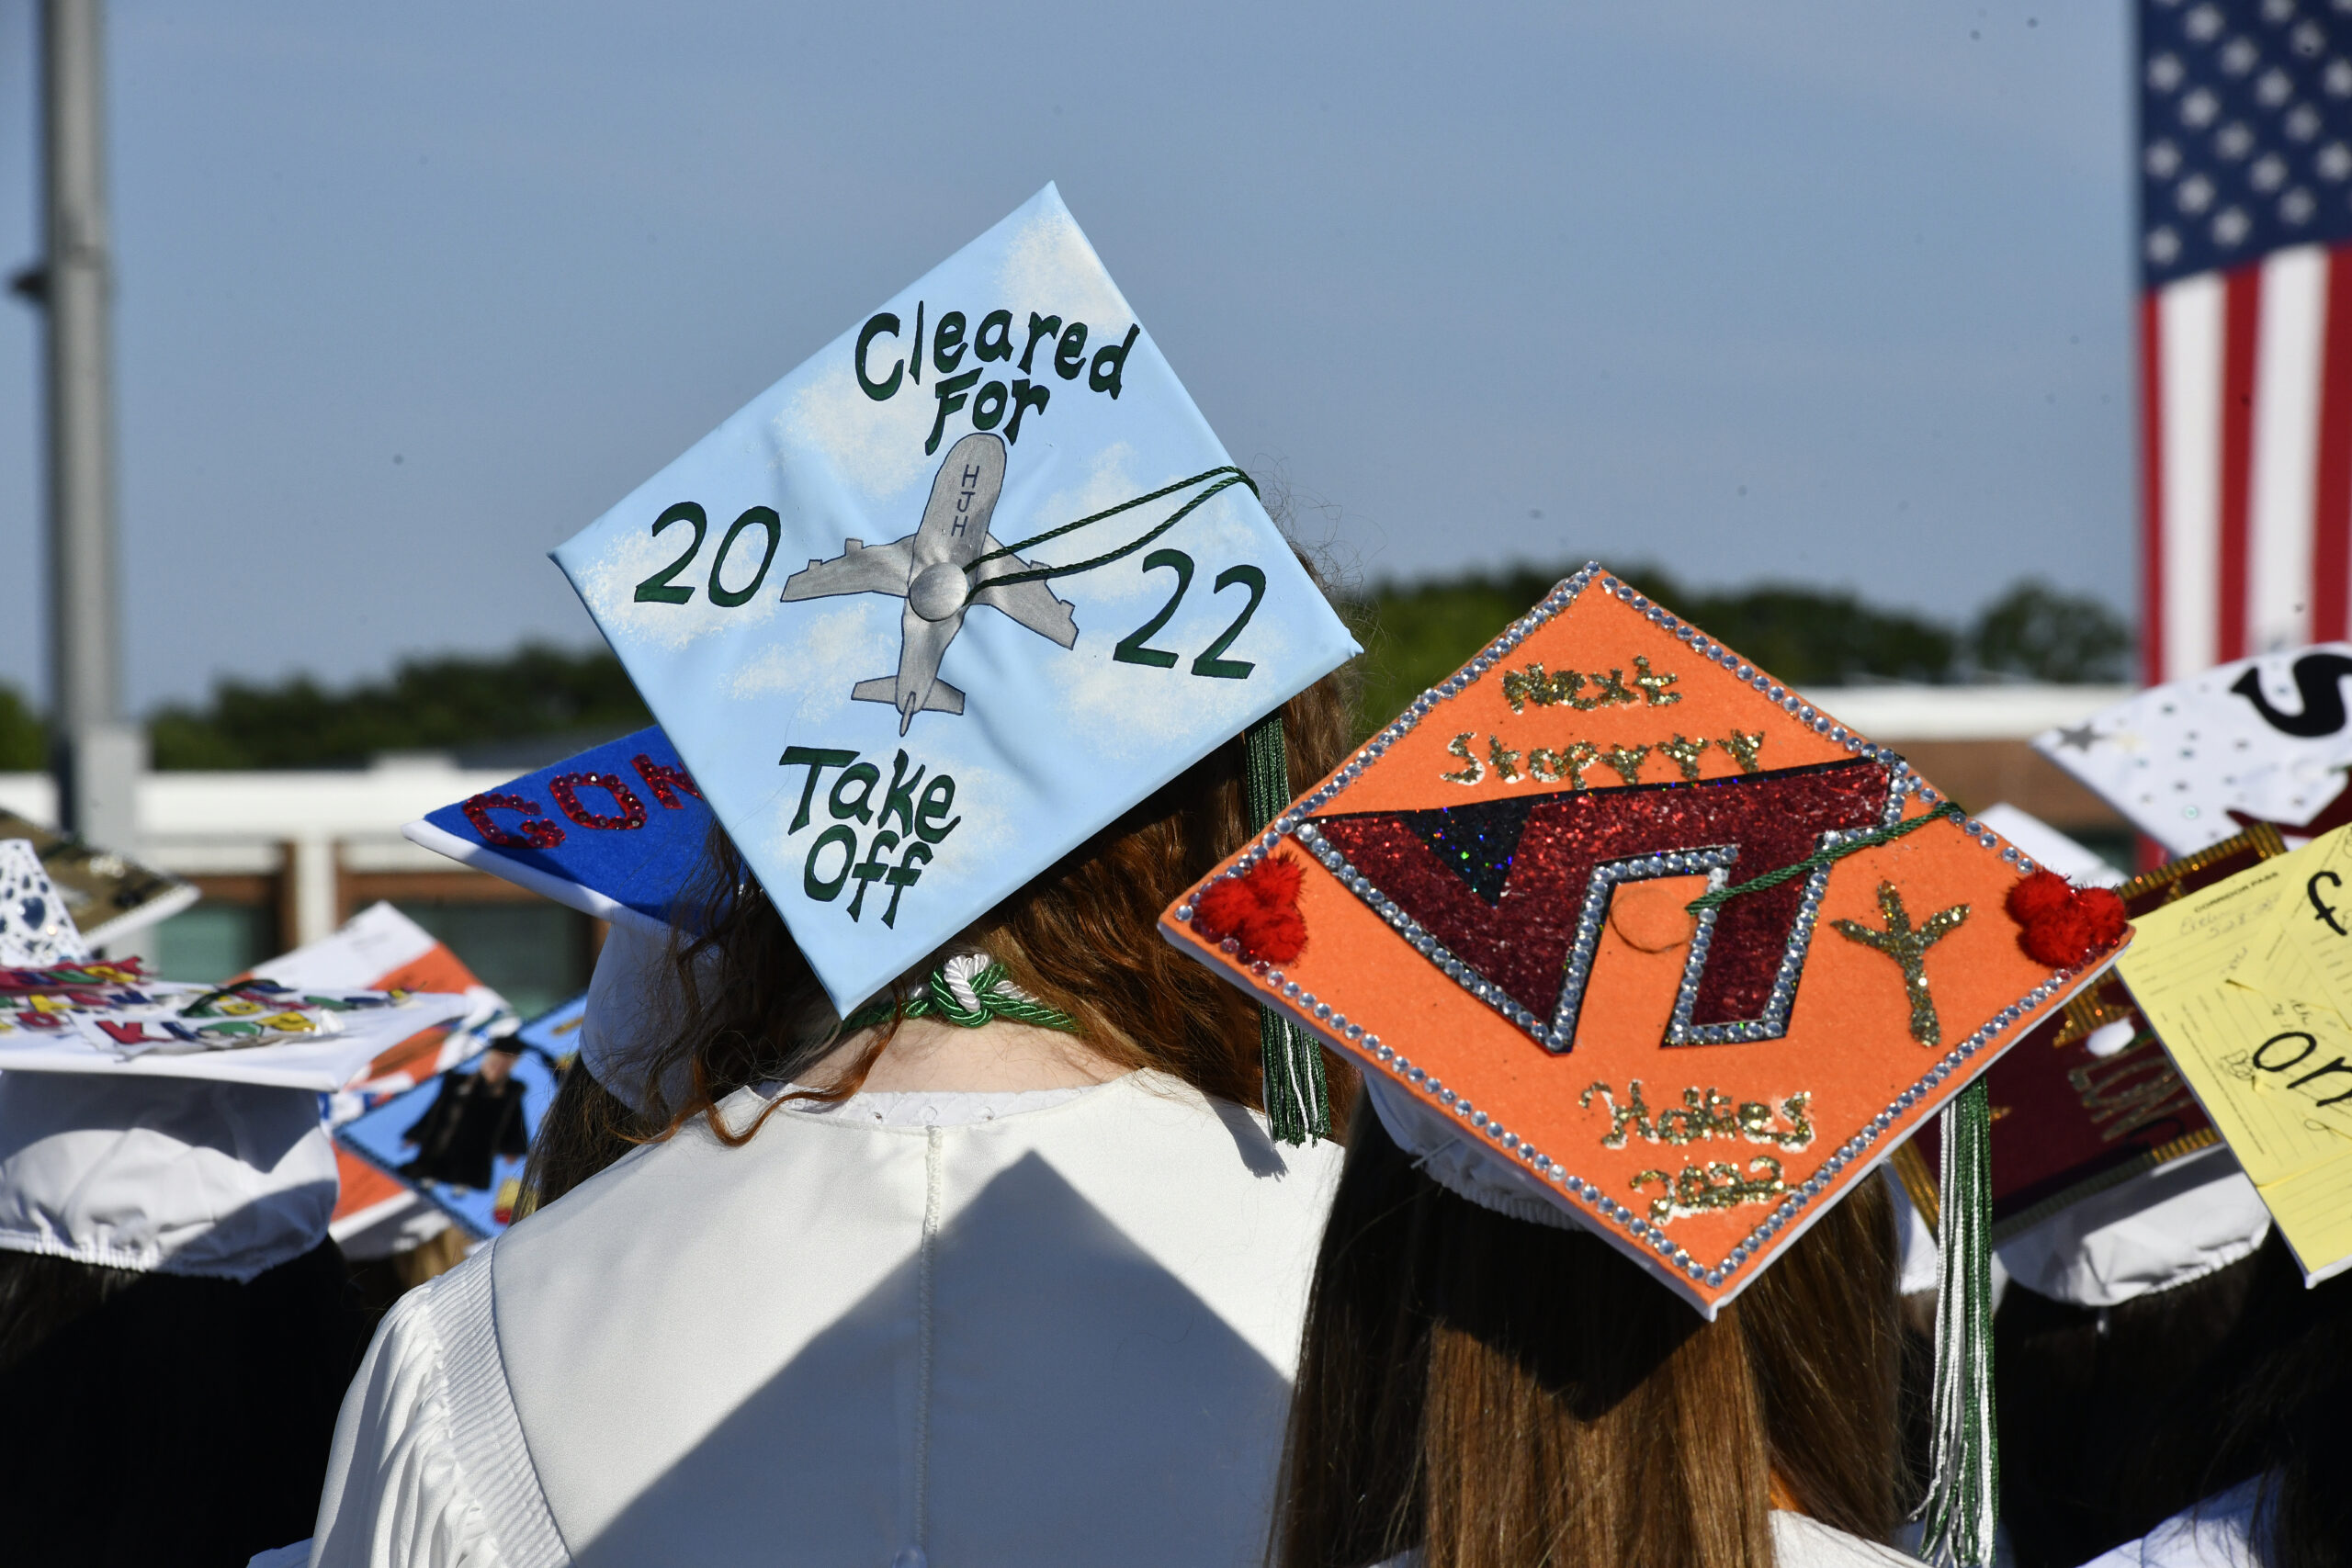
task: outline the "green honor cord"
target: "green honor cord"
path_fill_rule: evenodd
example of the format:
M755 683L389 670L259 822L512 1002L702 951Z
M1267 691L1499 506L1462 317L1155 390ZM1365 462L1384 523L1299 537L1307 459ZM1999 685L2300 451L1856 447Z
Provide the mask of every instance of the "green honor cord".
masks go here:
M1260 1028L1265 1107L1272 1135L1280 1142L1295 1145L1329 1136L1331 1129L1328 1087L1319 1046L1315 1039L1272 1007L1260 1004ZM1253 834L1261 833L1288 804L1290 794L1284 737L1279 709L1253 724L1246 733L1245 807Z
M903 1001L887 997L860 1009L844 1021L844 1030L858 1031L875 1027L899 1018L932 1018L964 1028L978 1028L998 1019L1069 1032L1080 1031L1075 1018L1028 995L1009 980L1001 964L979 955L960 955L932 974L923 988Z
M1944 818L1964 824L1967 815L1956 805L1947 800L1921 816L1852 836L1840 835L1837 842L1796 862L1742 883L1714 890L1690 901L1685 908L1694 916L1750 893L1766 890L1850 855L1906 837L1911 833Z
M1919 1554L1929 1562L1966 1568L1988 1568L1993 1562L1997 1515L1998 1460L1995 1423L1990 1269L1989 1094L1982 1077L1947 1105L1940 1117L1939 1274L1931 1416L1933 1441L1931 1486L1917 1516L1924 1525Z
M842 1025L850 1032L877 1027L898 1018L933 1018L962 1027L978 1028L999 1019L1070 1032L1080 1032L1077 1020L1023 992L1008 979L1003 966L982 955L966 954L949 960L910 998L882 997L852 1013ZM1294 1145L1329 1136L1331 1129L1327 1080L1318 1043L1276 1010L1260 1006L1260 1037L1266 1111L1273 1137ZM1253 832L1261 832L1289 801L1286 751L1279 711L1254 723L1246 733L1247 760L1243 803Z

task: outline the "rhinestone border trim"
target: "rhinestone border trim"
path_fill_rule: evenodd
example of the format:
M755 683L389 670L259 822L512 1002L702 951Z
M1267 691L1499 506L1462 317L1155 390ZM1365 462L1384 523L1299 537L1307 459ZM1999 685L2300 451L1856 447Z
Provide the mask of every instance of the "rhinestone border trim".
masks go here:
M1847 1168L1865 1160L1895 1122L1933 1094L1967 1062L2079 987L2092 971L2059 970L1942 1055L1784 1198L1713 1266L1702 1262L1641 1214L1512 1133L1372 1033L1271 966L1258 963L1248 969L1271 1003L1457 1116L1495 1148L1607 1224L1600 1232L1651 1254L1661 1271L1717 1291L1762 1257L1767 1244L1794 1224ZM1225 875L1241 875L1292 837L1313 848L1300 829L1419 721L1497 666L1533 631L1567 608L1596 578L1602 588L1849 752L1883 761L1894 775L1887 822L1898 820L1906 793L1932 807L1942 798L1898 754L1849 732L1715 641L1589 562L1448 679L1426 692L1315 790L1281 814ZM1972 818L1961 826L1988 852L2000 844L1996 836ZM2036 863L2011 845L2000 856L2027 874ZM1194 897L1188 897L1174 913L1179 923L1192 920ZM1238 951L1228 938L1228 957Z

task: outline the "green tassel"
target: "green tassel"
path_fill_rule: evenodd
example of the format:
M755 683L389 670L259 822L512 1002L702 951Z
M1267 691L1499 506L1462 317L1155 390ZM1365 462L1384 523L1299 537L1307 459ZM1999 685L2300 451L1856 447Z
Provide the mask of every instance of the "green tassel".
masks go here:
M1261 1004L1260 1013L1264 1100L1271 1130L1278 1142L1297 1145L1329 1136L1331 1128L1328 1089L1318 1043L1276 1010ZM1246 733L1245 810L1253 833L1259 833L1283 810L1290 799L1286 749L1279 709L1253 724Z
M1272 1009L1260 1007L1261 1056L1266 1109L1272 1135L1281 1143L1298 1145L1330 1135L1329 1094L1320 1049L1315 1041Z
M1918 1515L1924 1525L1919 1553L1928 1562L1968 1568L1990 1568L1997 1520L1998 1459L1995 1420L1990 1257L1989 1094L1981 1077L1946 1107L1940 1117L1939 1278L1932 1407L1933 1477Z

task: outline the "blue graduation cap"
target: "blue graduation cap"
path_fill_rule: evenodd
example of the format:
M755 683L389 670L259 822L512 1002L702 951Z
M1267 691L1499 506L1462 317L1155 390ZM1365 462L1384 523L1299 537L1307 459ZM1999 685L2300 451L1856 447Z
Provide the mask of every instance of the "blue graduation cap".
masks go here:
M1051 186L837 338L553 553L832 997L845 1014L1132 806L1358 651L1113 281Z
M660 931L672 919L672 902L703 859L712 816L699 787L660 728L652 726L430 813L402 829L409 840L596 918Z

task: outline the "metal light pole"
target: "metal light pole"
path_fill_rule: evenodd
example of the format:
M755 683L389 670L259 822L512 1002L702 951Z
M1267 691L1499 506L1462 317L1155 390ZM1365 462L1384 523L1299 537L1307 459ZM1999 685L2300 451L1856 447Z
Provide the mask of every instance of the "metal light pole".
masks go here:
M138 840L135 790L147 758L143 729L123 721L113 488L109 241L104 179L102 0L45 0L43 21L46 257L36 288L47 310L51 529L52 755L62 827L105 849L135 853Z

